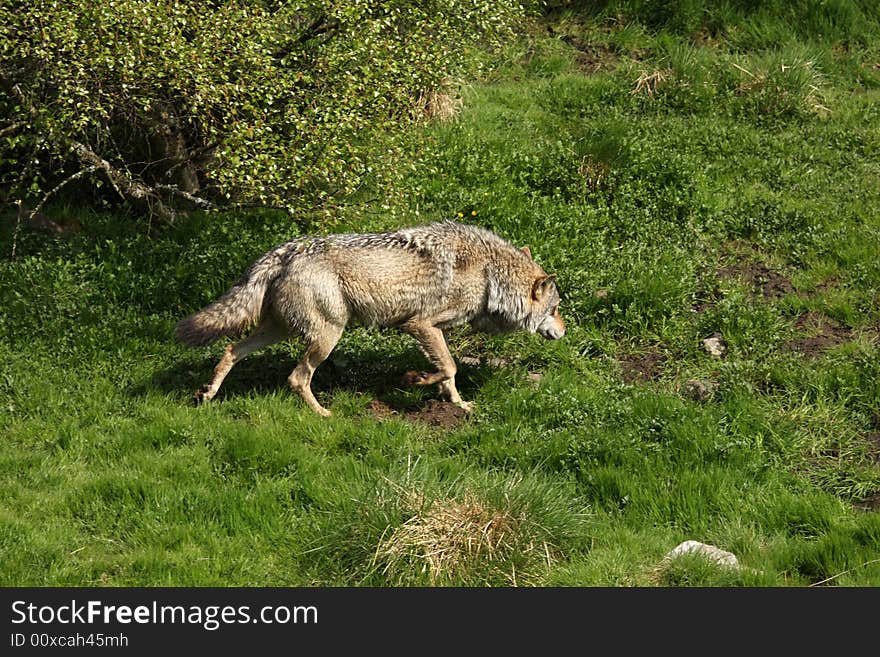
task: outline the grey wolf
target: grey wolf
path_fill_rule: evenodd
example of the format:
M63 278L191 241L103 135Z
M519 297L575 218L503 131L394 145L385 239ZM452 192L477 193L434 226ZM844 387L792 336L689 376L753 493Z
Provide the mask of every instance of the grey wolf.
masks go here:
M244 340L227 346L210 382L194 394L196 404L213 399L231 368L253 351L297 335L305 341L305 353L288 378L288 383L315 412L328 417L331 413L318 402L310 387L315 369L329 356L348 323L398 328L414 337L436 372L407 372L404 379L409 385L438 385L440 394L468 411L472 403L463 401L455 385L456 366L442 330L468 322L475 330L488 332L529 331L550 339L560 339L567 331L560 315L555 275L547 274L533 259L527 246L519 249L492 232L479 227L448 221L382 233L298 237L269 251L254 262L239 280L222 297L176 324L176 338L190 346L208 345L224 336L238 336L255 324L255 328Z

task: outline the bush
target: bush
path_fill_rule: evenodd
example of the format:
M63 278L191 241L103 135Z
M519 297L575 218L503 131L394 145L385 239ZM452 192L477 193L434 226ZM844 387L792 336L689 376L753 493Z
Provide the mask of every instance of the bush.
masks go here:
M473 58L471 44L498 46L524 11L515 1L464 0L460 2L297 0L289 2L193 2L120 0L114 3L1 1L0 6L0 88L0 201L42 200L70 183L87 183L104 200L124 198L169 219L180 204L206 208L229 204L292 207L305 198L319 201L352 193L373 172L369 156L375 134L412 118L414 107L429 111L445 81L461 73Z

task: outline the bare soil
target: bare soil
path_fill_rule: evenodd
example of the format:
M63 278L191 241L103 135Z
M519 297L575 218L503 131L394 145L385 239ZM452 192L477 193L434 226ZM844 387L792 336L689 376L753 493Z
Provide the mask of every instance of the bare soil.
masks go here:
M377 399L373 399L366 408L368 412L375 420L382 420L399 414L395 409L388 404Z
M608 69L613 68L619 58L613 50L602 44L593 44L585 42L581 39L575 36L564 36L563 40L576 49L575 58L578 64L580 70L589 74L593 74L602 69Z
M799 316L795 323L795 327L798 331L810 334L787 342L787 346L790 350L802 353L807 356L815 356L828 349L850 341L853 337L852 329L821 313L810 311Z
M400 416L408 420L446 429L451 429L457 427L469 414L463 409L449 402L432 399L427 400L421 408L399 412L385 402L375 399L368 405L367 410L375 419L380 420L395 416Z
M796 291L790 279L763 263L757 262L741 262L717 270L718 277L724 279L739 279L750 286L754 296L760 296L766 299L777 299Z
M631 354L623 356L619 361L622 369L622 378L628 383L633 383L651 381L657 380L662 375L662 366L667 358L660 352L653 351L641 354Z
M407 419L425 423L432 426L450 429L455 427L463 421L468 415L467 411L449 402L431 399L425 403L424 407L418 410L409 411L404 414Z
M880 492L879 492L863 500L856 502L853 506L859 509L869 511L873 511L880 508Z

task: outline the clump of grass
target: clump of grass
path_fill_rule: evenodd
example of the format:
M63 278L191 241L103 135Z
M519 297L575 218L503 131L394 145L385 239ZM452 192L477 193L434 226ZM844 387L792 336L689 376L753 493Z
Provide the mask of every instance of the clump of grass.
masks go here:
M816 115L825 116L831 112L826 99L827 80L822 70L827 65L827 58L820 49L791 45L751 53L747 55L718 53L706 48L700 48L664 33L657 40L656 56L639 64L637 68L638 75L631 84L630 96L639 102L683 112L717 112L726 105L735 114L754 119L805 118Z
M481 562L505 562L516 549L529 553L542 549L549 567L553 561L547 541L537 546L533 537L523 536L527 532L528 520L521 511L517 514L509 507L497 508L469 491L462 499L442 499L427 501L420 495L411 495L414 514L379 543L373 564L384 563L383 573L392 576L410 572L413 567L427 574L431 585L457 580ZM514 585L518 582L515 567L501 575Z
M381 574L381 581L391 585L491 585L516 586L541 584L553 566L573 550L583 534L582 512L572 508L572 499L527 477L515 476L495 483L472 481L439 490L412 481L401 484L388 481L394 494L384 502L391 518L375 547L369 568L372 572Z
M823 91L824 83L824 76L817 68L814 61L795 56L788 57L785 53L774 53L755 62L754 70L734 62L733 66L740 74L740 80L734 91L735 95L741 99L743 109L762 115L773 117L788 116L794 117L814 113L825 116L831 111L825 104Z

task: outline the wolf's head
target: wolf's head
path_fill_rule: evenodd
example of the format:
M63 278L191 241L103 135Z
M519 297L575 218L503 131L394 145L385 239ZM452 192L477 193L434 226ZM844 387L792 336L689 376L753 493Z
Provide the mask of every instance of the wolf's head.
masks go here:
M493 333L520 330L536 333L547 339L558 339L564 336L566 328L558 310L560 299L555 280L555 275L549 275L533 260L528 247L516 248L505 242L504 247L491 262L497 266L487 268L487 284L484 310L469 320L475 330Z
M547 339L558 339L564 336L566 329L565 325L559 313L560 296L555 283L555 275L541 275L533 282L531 293L531 305L528 322L529 328Z

